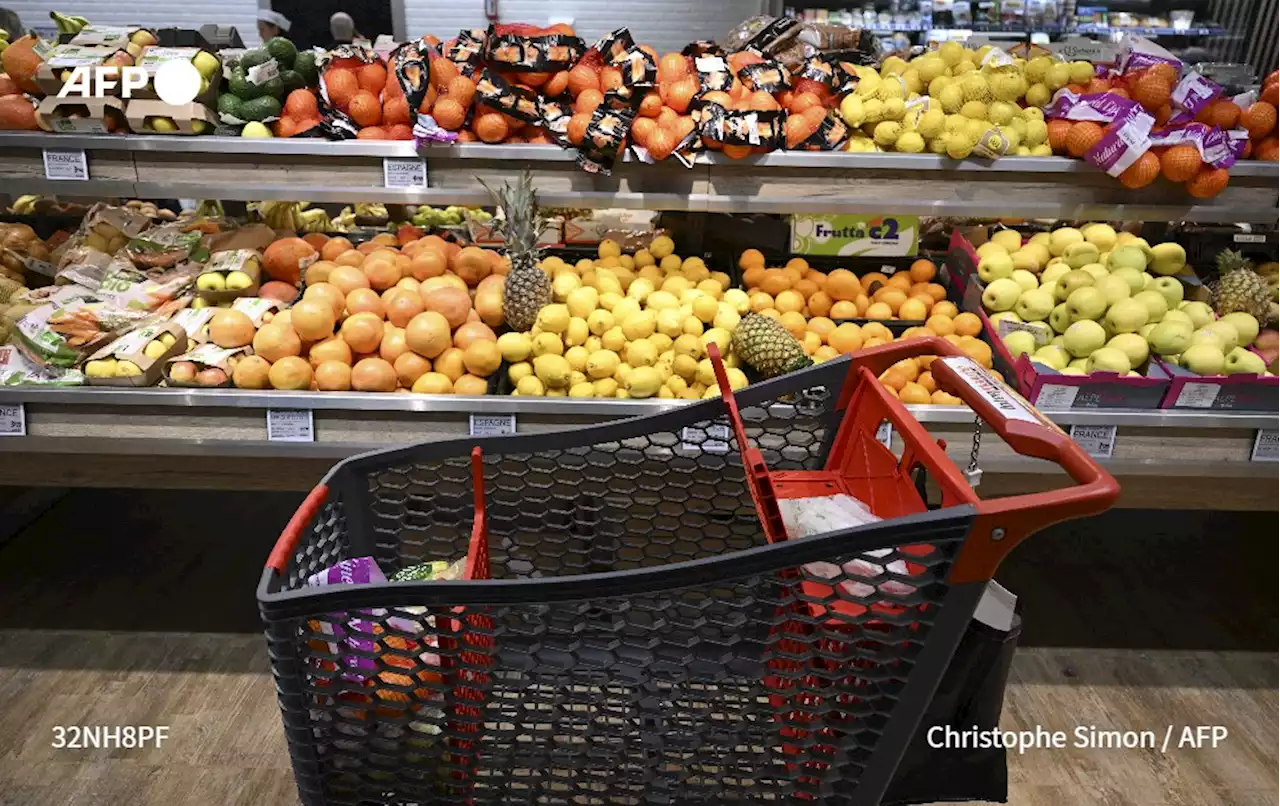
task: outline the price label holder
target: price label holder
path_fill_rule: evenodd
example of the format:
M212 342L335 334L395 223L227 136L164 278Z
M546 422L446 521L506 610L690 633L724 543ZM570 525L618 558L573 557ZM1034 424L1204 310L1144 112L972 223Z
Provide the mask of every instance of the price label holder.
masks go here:
M90 178L85 150L43 149L43 158L46 179L62 181L86 181Z
M1221 385L1214 383L1204 383L1188 382L1183 385L1175 402L1175 407L1198 408L1212 408L1221 390Z
M1036 406L1042 410L1062 410L1071 409L1080 387L1061 384L1045 384L1040 387L1035 403Z
M486 415L470 414L469 430L470 436L477 437L502 436L516 433L516 418L515 414L503 415Z
M0 437L7 436L26 436L25 406L21 403L13 404L0 404Z
M715 454L727 454L730 449L730 441L733 433L728 425L712 425L705 428L686 427L682 429L682 440L681 449L685 451Z
M1259 429L1256 434L1250 458L1253 462L1275 462L1280 461L1280 432L1276 429ZM3 418L0 416L0 428L3 428Z
M1070 436L1091 457L1101 459L1108 459L1112 458L1116 441L1117 427L1113 425L1073 425L1070 429Z
M268 440L275 442L314 442L314 427L313 412L308 409L301 410L287 409L267 409L267 426Z
M884 445L886 449L892 450L893 442L893 432L892 424L887 420L882 421L877 429L876 436L877 441Z
M428 187L428 179L425 161L421 158L413 157L409 158L383 158L384 180L384 187L391 189L424 189Z

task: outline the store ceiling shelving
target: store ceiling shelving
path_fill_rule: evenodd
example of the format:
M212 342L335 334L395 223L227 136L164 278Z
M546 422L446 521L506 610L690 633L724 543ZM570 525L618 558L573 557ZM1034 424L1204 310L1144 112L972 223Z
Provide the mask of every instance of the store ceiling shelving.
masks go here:
M624 159L607 178L580 170L571 153L554 146L473 144L429 147L417 153L409 143L159 136L7 134L0 135L0 173L7 192L55 194L71 197L116 196L329 202L373 201L420 204L485 204L491 201L478 179L494 184L509 178L517 167L530 167L543 204L554 206L726 212L868 212L989 217L1004 216L1154 220L1274 222L1278 201L1276 164L1247 161L1233 167L1231 185L1213 200L1197 200L1159 184L1132 192L1086 162L1056 157L956 161L934 155L776 152L738 161L703 153L689 169L671 161L655 165ZM46 180L42 160L44 149L85 150L89 169L88 181ZM430 186L413 189L384 187L383 159L417 157L426 159Z

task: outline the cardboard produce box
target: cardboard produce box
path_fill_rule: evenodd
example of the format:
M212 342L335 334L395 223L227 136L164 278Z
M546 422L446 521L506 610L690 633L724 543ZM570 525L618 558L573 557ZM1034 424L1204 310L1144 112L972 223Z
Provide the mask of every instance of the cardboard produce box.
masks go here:
M99 134L129 131L125 111L125 102L118 98L60 98L52 96L42 100L35 112L38 125L44 130L57 133Z
M171 358L164 362L163 375L166 386L176 387L205 388L228 387L232 385L231 377L236 363L248 353L249 348L223 348L211 343L206 343L197 346L189 352ZM178 373L175 378L175 366L188 363L195 367L177 367ZM220 377L214 374L205 375L206 370L215 370L221 373ZM182 374L184 370L188 372L195 371L189 378Z
M217 115L213 110L199 103L195 102L179 106L170 105L160 100L130 100L126 107L126 114L131 130L136 133L149 134L199 135L212 133L217 121ZM177 127L172 130L154 128L156 118L168 119Z
M119 48L87 46L71 44L54 46L36 71L35 82L47 96L57 96L74 68L108 64L113 58L129 65L133 65L133 57ZM117 80L114 86L105 91L112 96L119 96L122 90L121 82ZM93 86L85 88L85 95L96 94L96 81Z
M1161 404L1161 408L1227 411L1276 412L1280 407L1280 377L1243 374L1216 376L1200 376L1183 367L1169 363L1157 357L1154 361L1170 380L1170 386Z
M91 355L84 368L88 384L95 385L140 387L153 385L160 380L165 360L186 350L188 342L185 330L173 321L141 327L128 333ZM124 362L130 362L140 370L138 374L101 376L97 373L110 367L114 369ZM162 347L149 355L146 350L153 343L160 343ZM161 338L166 334L172 337L172 342L165 345Z
M172 317L171 321L181 326L187 334L189 342L196 344L203 344L209 340L208 325L213 316L220 308L213 306L201 308L188 307L179 311Z
M230 302L243 297L256 297L261 281L261 255L258 251L250 249L236 249L215 252L211 254L196 280L197 294L200 298L216 305L225 302ZM233 273L247 275L251 282L238 288L225 287ZM215 275L221 278L220 287L212 288L207 286Z
M211 108L216 108L219 87L223 70L221 60L213 51L197 47L148 47L136 63L148 72L149 82L144 88L132 91L132 97L140 99L160 99L154 88L154 77L157 70L164 64L170 61L189 61L198 69L202 66L207 67L206 71L201 72L202 78L207 73L210 78L203 78L201 89L193 101Z
M80 29L76 34L60 35L60 42L65 36L68 43L75 45L97 47L106 47L125 50L136 57L144 48L160 41L157 33L153 30L138 26L111 26L91 24Z
M467 224L469 234L473 243L480 245L497 245L505 243L505 239L496 232L492 220L483 222L468 218ZM562 244L562 230L563 218L555 217L549 220L536 241L538 245L547 246Z
M658 214L651 211L629 210L600 210L566 219L564 223L564 243L569 244L594 244L610 238L622 244L628 235L641 235L653 232Z

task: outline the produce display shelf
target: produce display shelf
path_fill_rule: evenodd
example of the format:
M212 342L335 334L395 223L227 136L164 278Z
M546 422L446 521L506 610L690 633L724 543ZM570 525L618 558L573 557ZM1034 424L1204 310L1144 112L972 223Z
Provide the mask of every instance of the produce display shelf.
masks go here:
M582 172L569 152L554 146L526 145L491 146L475 144L427 147L416 153L409 143L159 136L7 134L0 135L0 176L8 193L56 194L70 197L213 198L226 200L373 201L418 204L487 204L492 201L478 179L492 185L510 177L514 161L530 168L542 202L548 206L760 213L856 212L987 217L1005 216L1220 222L1274 222L1279 201L1277 164L1244 160L1233 167L1231 184L1213 200L1198 200L1158 184L1132 192L1087 162L1055 157L956 161L930 154L776 152L740 160L702 153L690 169L668 162L655 165L623 159L609 177ZM43 149L85 150L90 178L86 182L45 179ZM425 188L385 188L384 158L425 158L429 185Z
M267 489L306 490L338 459L368 450L419 441L464 437L469 433L471 414L515 416L519 433L541 432L660 412L682 404L675 401L574 400L537 398L265 392L226 389L188 390L52 389L0 389L0 404L24 404L27 436L0 438L0 484L217 488L243 489L249 475ZM1074 425L1115 425L1118 429L1113 457L1103 463L1121 480L1127 506L1236 509L1275 508L1275 463L1249 461L1257 429L1275 429L1274 416L1218 412L1073 410L1046 413L1065 430ZM980 452L984 494L1000 494L1052 487L1058 470L1050 463L1019 457L988 432ZM974 417L966 407L909 406L912 413L962 466L968 463ZM268 409L310 409L314 425L314 443L268 442L266 421Z

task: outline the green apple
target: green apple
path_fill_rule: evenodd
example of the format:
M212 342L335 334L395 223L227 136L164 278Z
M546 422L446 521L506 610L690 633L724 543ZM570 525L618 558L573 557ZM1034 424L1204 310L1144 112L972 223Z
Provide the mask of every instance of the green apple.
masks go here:
M1147 321L1161 321L1167 312L1169 306L1163 295L1154 290L1143 290L1133 295L1132 299L1143 304L1148 312Z
M1131 367L1129 358L1122 350L1104 346L1092 352L1089 357L1088 372L1096 372L1101 371L1114 372L1122 375L1130 371Z
M1006 311L1013 309L1022 292L1022 287L1015 281L1007 277L994 280L988 284L981 297L985 309L990 312Z
M175 121L171 118L163 116L155 116L147 118L143 124L155 132L170 133L178 131L178 127Z
M1025 290L1035 289L1039 287L1040 282L1036 275L1030 271L1023 269L1015 269L1011 277L1016 282Z
M1129 368L1135 369L1147 361L1149 356L1149 347L1145 339L1135 333L1124 333L1115 336L1108 341L1106 347L1120 350L1129 358Z
M1089 360L1086 358L1076 358L1069 362L1067 369L1078 369L1087 373Z
M1095 287L1103 294L1108 306L1113 305L1121 300L1129 298L1132 292L1127 281L1123 278L1109 274L1096 280Z
M1190 345L1192 331L1180 322L1161 322L1154 327L1147 338L1151 349L1162 356L1168 356L1180 354Z
M1097 247L1087 242L1069 244L1062 255L1070 267L1077 270L1088 264L1097 262L1100 253Z
M1108 309L1106 318L1107 326L1114 334L1129 333L1137 333L1150 321L1146 306L1137 299L1122 299Z
M1070 267L1063 262L1047 265L1040 275L1040 282L1042 286L1047 285L1051 286L1056 285L1057 280L1070 271Z
M1132 245L1126 245L1112 250L1108 257L1108 268L1113 271L1124 268L1133 268L1140 272L1145 270L1147 264L1146 257L1141 249Z
M1212 309L1207 303L1198 301L1189 301L1179 306L1179 310L1189 316L1195 328L1200 328L1214 321L1214 315Z
M1142 291L1145 285L1144 274L1141 270L1131 267L1113 267L1109 276L1118 277L1124 279L1129 286L1131 295Z
M1147 272L1144 272L1142 276L1143 282L1143 290L1150 290L1154 281L1154 276Z
M1043 265L1040 260L1038 251L1030 249L1019 249L1010 255L1011 259L1014 263L1015 271L1022 270L1034 273L1039 271Z
M273 137L270 129L262 123L257 121L253 121L246 124L241 131L240 137L260 139Z
M1189 342L1190 346L1195 346L1205 344L1213 346L1224 355L1228 348L1227 343L1222 334L1218 331L1206 328L1194 330Z
M1047 232L1037 232L1030 237L1027 243L1029 245L1041 245L1047 249L1051 241L1051 235Z
M998 279L1011 278L1014 270L1013 262L1007 253L1002 251L998 253L992 253L981 259L977 268L978 275L983 282L989 284Z
M1024 321L1022 319L1018 314L1011 310L1012 311L1004 311L993 314L989 317L992 323L998 326L999 322L1004 320L1008 320L1020 323Z
M1014 307L1014 312L1024 321L1045 321L1051 314L1055 306L1055 299L1050 292L1038 288L1022 291Z
M1084 242L1084 237L1079 229L1072 228L1061 228L1053 231L1050 235L1048 246L1051 255L1056 256L1062 256L1070 245Z
M253 283L251 276L241 271L232 271L226 276L225 285L228 290L240 290L251 287Z
M1093 223L1082 228L1081 232L1085 240L1093 245L1101 252L1109 251L1116 245L1117 233L1111 226L1103 223Z
M1049 343L1055 346L1062 347L1065 351L1065 337L1060 334L1054 336Z
M1032 354L1031 359L1059 371L1066 367L1070 359L1070 357L1066 350L1059 346L1055 345L1047 345L1038 349Z
M1166 276L1176 274L1182 270L1186 263L1186 250L1178 243L1162 243L1150 248L1151 259L1149 268L1153 273Z
M221 72L222 66L217 58L208 52L201 50L191 61L201 76L206 79L212 79L213 76Z
M1158 292L1165 298L1168 310L1174 310L1183 299L1184 289L1180 281L1172 277L1158 277L1148 288Z
M1096 350L1104 346L1106 339L1106 333L1101 325L1091 320L1074 321L1064 334L1065 348L1071 355L1078 358L1088 356Z
M1199 343L1191 345L1182 355L1182 365L1197 375L1206 376L1215 376L1223 374L1225 363L1225 357L1220 347L1211 343Z
M1256 318L1245 312L1231 312L1222 317L1220 321L1227 322L1235 327L1239 336L1237 343L1241 345L1247 345L1252 344L1259 334L1259 324Z
M1034 335L1028 332L1019 330L1010 333L1002 340L1012 356L1016 358L1021 355L1035 352L1037 347Z
M1154 329L1158 323L1149 323L1139 328L1138 333L1141 337L1149 341L1150 334Z
M1054 307L1049 316L1049 322L1052 329L1057 333L1061 334L1070 326L1071 320L1065 302Z
M1097 262L1084 265L1079 269L1088 273L1095 278L1095 282L1109 274L1108 270L1100 263Z
M1065 302L1072 292L1082 287L1093 286L1094 280L1091 274L1078 270L1072 270L1063 275L1057 282L1055 289L1055 299L1059 302Z
M976 248L976 252L979 258L984 258L990 255L997 254L1008 254L1008 250L1001 244L993 240L989 240Z
M1070 294L1066 301L1068 314L1073 322L1084 320L1095 320L1101 317L1108 309L1104 295L1091 285L1076 289Z
M991 235L989 242L1001 245L1009 254L1021 248L1022 242L1021 236L1016 230L1000 230Z
M199 290L212 291L220 291L226 289L226 282L224 276L217 272L210 272L199 275L197 279L197 287Z
M1265 362L1261 356L1243 347L1236 347L1225 356L1224 369L1226 375L1245 374L1262 375L1267 371Z
M1078 376L1083 376L1088 374L1086 370L1082 367L1076 366L1069 366L1060 370L1060 374Z
M1194 322L1186 313L1180 310L1169 310L1160 321L1181 321L1190 327L1195 328Z
M1202 329L1209 330L1220 335L1224 344L1224 349L1228 351L1236 347L1241 345L1239 341L1239 332L1232 323L1222 320L1218 320L1205 325Z

